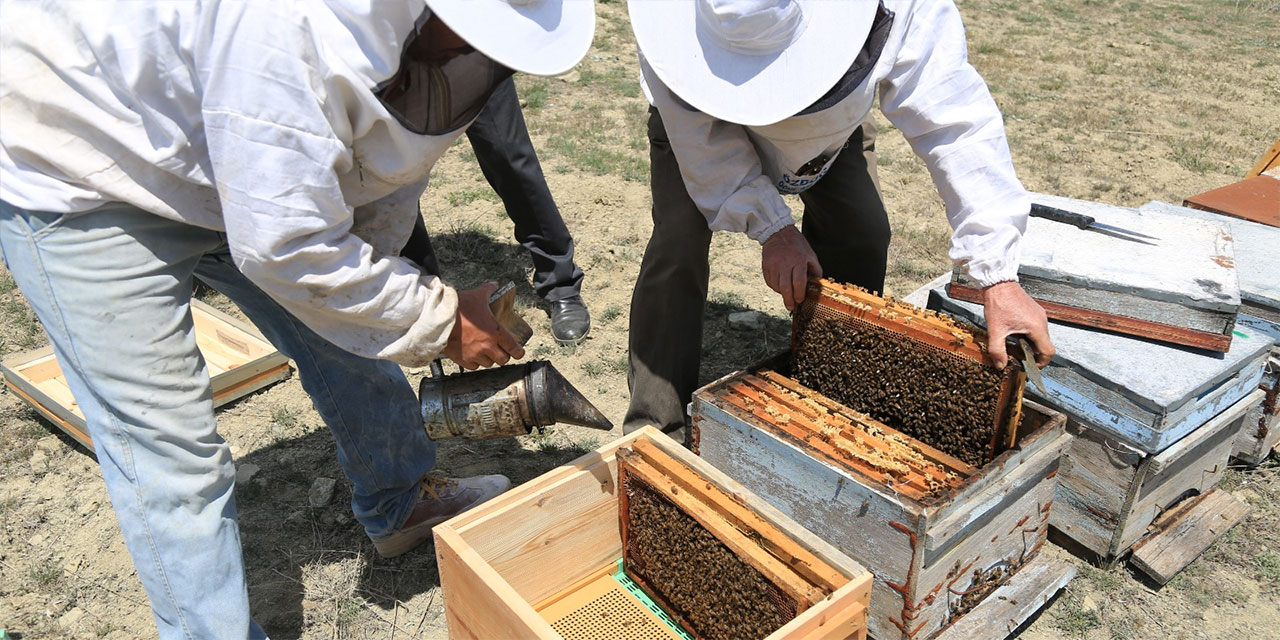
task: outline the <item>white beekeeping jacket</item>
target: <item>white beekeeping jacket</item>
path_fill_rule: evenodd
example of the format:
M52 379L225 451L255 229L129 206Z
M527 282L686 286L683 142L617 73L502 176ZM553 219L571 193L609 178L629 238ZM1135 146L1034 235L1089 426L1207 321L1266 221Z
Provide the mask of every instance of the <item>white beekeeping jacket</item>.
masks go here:
M0 199L27 210L82 213L108 202L129 202L157 215L226 233L234 260L244 274L316 332L350 352L416 366L428 363L443 347L453 327L457 300L453 289L397 256L412 228L429 171L463 129L439 136L417 135L402 127L371 91L397 71L404 42L427 7L423 0L321 1L224 0L149 2L96 0L64 3L4 2L0 72Z
M641 54L642 84L651 103L659 110L689 194L707 218L711 229L746 233L760 243L794 219L780 194L802 192L817 182L870 111L878 89L883 113L905 136L916 153L924 160L946 207L953 234L949 256L983 286L1017 279L1019 245L1031 203L1013 168L1000 113L982 78L968 62L965 35L959 14L951 0L884 0L883 6L894 13L892 27L879 57L869 76L841 100L826 109L763 126L743 126L719 120L686 106L661 82ZM799 175L800 168L823 156L828 161L818 174Z

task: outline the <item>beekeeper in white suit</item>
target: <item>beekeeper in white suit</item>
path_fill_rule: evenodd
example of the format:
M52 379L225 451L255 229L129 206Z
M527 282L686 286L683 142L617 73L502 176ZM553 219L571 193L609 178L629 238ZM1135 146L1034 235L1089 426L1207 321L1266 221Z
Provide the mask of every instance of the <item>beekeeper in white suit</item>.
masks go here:
M1003 367L1005 335L1028 334L1043 366L1053 354L1044 312L1017 284L1018 250L1030 203L1014 172L999 111L979 74L968 64L964 30L952 0L631 0L629 11L640 54L644 92L649 99L654 231L645 253L631 305L630 368L631 399L623 430L654 424L673 434L686 426L685 408L697 384L711 231L743 232L762 245L762 273L789 310L804 299L806 278L822 275L875 290L882 289L890 233L883 206L862 159L861 126L878 95L882 113L903 133L930 170L953 229L950 257L983 286L993 355ZM805 205L803 231L798 230L782 194L799 194Z
M336 438L339 461L352 483L353 510L382 555L399 555L427 538L432 525L495 495L510 485L503 475L450 480L430 475L436 447L425 437L413 393L398 366L423 366L442 353L468 368L504 363L524 353L486 309L491 286L459 292L398 256L411 230L430 169L512 70L548 75L566 72L586 53L594 30L594 8L589 0L387 0L138 2L101 0L69 3L5 2L0 60L0 249L11 272L44 325L93 438L111 501L163 638L263 638L250 616L233 493L234 469L228 446L216 432L208 373L196 345L189 305L195 277L226 293L298 367L301 381Z

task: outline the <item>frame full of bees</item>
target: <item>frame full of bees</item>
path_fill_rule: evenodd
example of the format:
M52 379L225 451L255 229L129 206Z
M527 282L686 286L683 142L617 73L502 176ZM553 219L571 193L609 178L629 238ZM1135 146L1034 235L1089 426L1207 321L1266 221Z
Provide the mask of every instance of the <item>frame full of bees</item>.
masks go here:
M797 382L897 430L927 443L974 466L988 462L1016 440L1025 375L1016 359L1002 370L996 369L986 350L986 332L960 325L950 317L866 292L858 287L822 280L810 282L805 300L793 318L790 375Z
M801 638L864 638L872 577L864 568L656 430L647 426L434 528L436 550L451 638L715 638L734 637Z
M986 356L982 337L942 318L899 303L823 283L820 290L811 289L806 304L836 309L835 315L821 309L797 320L792 347L810 354L815 383L846 383L860 391L867 385L839 367L816 362L819 355L846 359L863 338L830 339L848 328L815 328L815 317L857 322L856 331L875 331L874 323L889 323L893 340L922 342L924 350L905 343L873 352L881 359L855 363L864 375L900 387L887 395L908 396L915 385L959 384L962 394L981 395L981 404L961 400L950 404L975 419L965 424L944 402L920 405L896 428L879 419L876 411L887 401L842 403L803 384L791 374L792 354L782 354L752 369L732 374L697 391L693 403L695 448L703 458L872 571L874 576L869 623L870 634L879 639L928 639L978 620L1023 621L1075 573L1069 565L1036 555L1046 539L1059 462L1070 441L1063 415L1021 398L1021 370L986 377L977 392L963 376L926 371L902 372L902 363L981 372ZM1017 588L1018 597L988 598L996 589ZM804 341L819 336L828 340L812 350ZM937 438L959 428L969 430L959 438ZM1021 603L996 615L989 608Z

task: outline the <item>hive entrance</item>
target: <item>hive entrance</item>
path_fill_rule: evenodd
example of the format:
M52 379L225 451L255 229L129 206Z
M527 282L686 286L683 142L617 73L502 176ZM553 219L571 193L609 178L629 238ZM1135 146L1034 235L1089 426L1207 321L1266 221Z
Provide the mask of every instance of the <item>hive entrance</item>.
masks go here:
M948 317L871 294L859 288L825 281L811 282L806 297L793 321L791 376L796 382L977 468L1013 444L1019 418L1024 374L1014 361L1002 371L995 368L985 350L985 333L961 326Z

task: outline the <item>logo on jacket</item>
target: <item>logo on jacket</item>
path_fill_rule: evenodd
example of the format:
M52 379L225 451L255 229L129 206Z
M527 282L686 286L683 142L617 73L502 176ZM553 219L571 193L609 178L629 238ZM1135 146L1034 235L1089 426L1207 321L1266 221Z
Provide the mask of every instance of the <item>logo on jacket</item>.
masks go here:
M796 194L804 191L812 186L825 175L832 157L824 153L807 162L793 173L784 173L776 186L780 193L789 194Z

